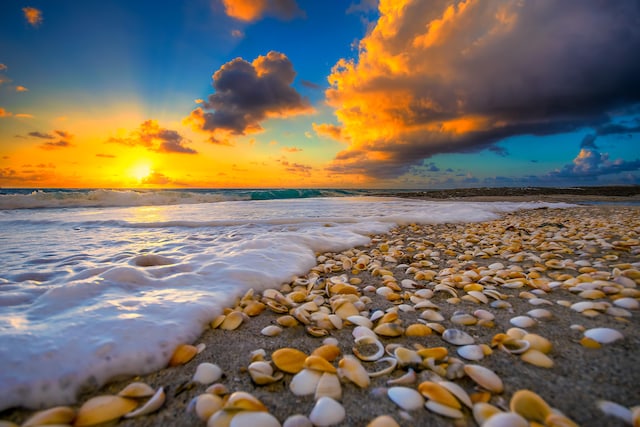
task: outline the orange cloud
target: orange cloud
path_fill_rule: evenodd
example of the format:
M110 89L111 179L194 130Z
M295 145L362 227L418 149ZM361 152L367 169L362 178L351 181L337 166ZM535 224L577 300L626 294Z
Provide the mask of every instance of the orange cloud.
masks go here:
M131 146L142 146L152 151L163 153L197 154L197 151L185 145L186 140L177 132L178 131L162 128L156 120L147 120L141 124L139 128L131 132L128 137L122 138L118 138L112 137L107 140L108 143L116 143Z
M29 89L23 86L19 86L21 85L17 86L16 87L16 91L19 92L27 92Z
M295 0L222 0L227 15L236 19L244 21L255 21L261 18L265 15L271 15L283 19L288 20L304 14L299 8Z
M324 123L320 124L314 122L312 125L313 129L317 135L323 137L328 137L337 140L343 140L345 137L342 131L343 131L342 127L337 125Z
M49 140L38 147L44 150L54 150L72 147L74 145L71 141L75 136L66 131L59 130L55 130L50 134L38 132L30 132L28 135L32 137Z
M9 117L13 115L12 113L8 111L1 107L0 108L0 117Z
M331 86L325 93L328 104L333 107L340 126L313 125L317 134L349 142L349 147L338 154L329 171L381 178L393 178L408 172L411 167L438 153L473 152L489 148L505 137L527 134L553 134L601 124L611 110L640 103L640 87L635 76L640 75L640 62L633 60L640 45L640 31L634 23L638 18L638 9L628 2L612 9L601 4L579 2L543 3L514 0L475 0L431 2L412 0L379 0L379 20L359 45L357 59L339 59L328 79Z
M22 9L27 22L31 25L35 27L39 26L43 22L42 12L38 9L31 7L26 7Z

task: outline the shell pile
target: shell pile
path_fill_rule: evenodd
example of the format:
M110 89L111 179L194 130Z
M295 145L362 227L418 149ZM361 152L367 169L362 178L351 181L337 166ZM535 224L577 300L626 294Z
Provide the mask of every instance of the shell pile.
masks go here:
M389 426L424 423L426 418L436 416L443 425L518 426L575 426L580 413L564 409L562 399L546 399L541 392L519 386L517 378L501 376L506 367L551 376L571 367L572 361L558 358L558 346L572 346L573 353L597 360L598 354L628 341L624 331L637 328L640 303L640 219L635 210L618 209L615 217L594 216L594 208L570 210L523 211L498 220L474 224L412 225L396 228L386 235L372 236L371 245L342 252L317 254L317 265L305 276L296 277L278 289L250 290L211 322L211 334L233 340L234 330L256 326L255 346L235 356L240 366L222 369L216 359L205 359L202 347L186 344L175 349L168 368L196 365L190 381L173 388L172 398L192 396L186 412L210 426L309 426L354 425ZM639 401L614 404L615 396L594 395L592 401L582 403L636 426L640 421ZM56 424L83 425L107 421L97 415L85 416L84 406L106 408L107 403L93 403L91 398L79 410L50 408ZM113 396L112 419L157 411L160 406L144 409L163 388L138 410L138 396ZM377 402L378 411L355 413L344 405L348 393ZM299 411L283 415L277 412L277 395L291 394L283 399L301 402ZM571 319L561 332L562 340L547 334L562 315ZM233 341L217 351L235 351ZM24 425L47 424L27 421Z

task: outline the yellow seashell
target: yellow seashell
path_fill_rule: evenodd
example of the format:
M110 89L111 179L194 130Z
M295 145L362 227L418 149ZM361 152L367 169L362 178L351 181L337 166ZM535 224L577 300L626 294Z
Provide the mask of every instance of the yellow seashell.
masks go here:
M329 333L326 329L315 326L309 326L305 327L305 331L310 335L314 337L324 337L329 335Z
M74 425L75 427L90 426L118 419L135 409L139 405L133 400L119 396L109 395L103 395L94 397L85 402L78 411Z
M242 311L249 316L256 316L260 314L266 309L266 305L264 303L257 301L251 301L244 307Z
M474 403L472 411L474 419L479 426L483 425L490 417L494 415L503 412L495 406L485 402Z
M293 316L289 315L284 315L277 318L276 321L280 326L287 327L293 327L298 325L299 323Z
M580 426L562 414L552 413L545 419L545 427L578 427Z
M135 398L148 397L154 395L155 391L152 387L145 383L139 382L133 382L121 390L118 394L118 396L125 397Z
M169 366L175 366L185 364L194 358L197 353L197 349L195 346L187 344L182 344L177 347L174 351L173 355L169 361Z
M292 348L282 348L273 352L271 356L273 364L280 370L288 373L295 374L299 372L303 369L305 360L307 358L307 354L299 350Z
M387 415L381 415L370 421L367 425L367 427L400 427L400 426L391 416Z
M196 397L195 404L195 411L197 415L202 421L206 421L216 412L220 410L223 406L223 399L217 395L205 393L200 395Z
M510 401L510 410L519 414L528 420L544 423L547 418L551 413L551 408L540 396L533 392L525 389L516 391Z
M355 286L344 283L339 283L330 287L329 291L331 295L343 295L348 294L355 295L359 294L359 289Z
M305 368L317 371L333 373L337 373L336 369L330 362L323 358L315 355L311 355L306 358L303 365Z
M434 347L430 348L425 348L417 350L417 352L423 359L427 359L432 358L435 360L442 360L448 356L448 349L444 347Z
M242 391L236 391L230 395L223 408L226 410L237 410L260 411L268 412L268 410L262 402L252 395L246 392Z
M473 404L480 403L487 403L491 400L492 394L486 391L482 391L480 392L471 393L470 398Z
M551 342L548 339L537 334L528 333L522 337L522 340L529 342L530 346L530 349L534 349L546 354L552 350L553 346Z
M437 402L453 408L459 409L462 407L459 401L445 388L439 384L434 382L429 381L421 382L418 387L418 391L426 398Z
M305 301L307 297L307 293L302 291L295 291L290 293L289 293L286 298L290 301L291 301L295 303L301 303Z
M386 337L396 337L401 336L404 332L404 328L396 323L383 323L374 328L374 332L378 335Z
M22 427L32 427L44 425L61 424L70 424L76 414L72 408L64 406L58 406L45 410L39 411L34 414L22 424Z
M340 349L337 345L333 344L325 344L315 349L310 355L319 356L325 359L330 362L334 361L341 353Z
M369 376L366 370L362 365L357 358L347 355L340 360L338 373L340 377L346 378L361 388L365 388L369 386L370 382Z
M554 364L553 360L543 353L534 349L530 349L521 355L521 359L526 362L535 366L546 368L551 368Z
M586 348L597 349L602 347L602 344L591 338L585 336L580 340L580 344L584 347Z
M332 310L333 308L334 313L344 320L351 316L360 315L359 310L349 301L345 299L341 298L335 301L332 305Z
M238 328L242 323L244 319L243 314L238 311L234 311L229 313L221 324L219 329L228 330L234 330Z
M419 323L415 323L408 326L405 331L405 336L414 336L419 337L431 335L433 330L426 325Z
M211 328L214 329L218 328L222 323L225 319L227 317L223 314L218 316L210 323Z

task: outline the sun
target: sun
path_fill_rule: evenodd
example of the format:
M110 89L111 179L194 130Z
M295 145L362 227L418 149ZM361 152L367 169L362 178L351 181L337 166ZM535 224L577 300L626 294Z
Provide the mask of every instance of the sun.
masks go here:
M135 179L136 181L140 182L147 177L152 173L152 167L150 162L146 161L142 161L133 165L129 170L129 175Z

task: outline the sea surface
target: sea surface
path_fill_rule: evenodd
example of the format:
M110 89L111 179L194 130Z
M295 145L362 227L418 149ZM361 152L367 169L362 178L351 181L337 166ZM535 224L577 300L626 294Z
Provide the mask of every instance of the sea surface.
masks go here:
M567 207L561 204L494 202L490 203L434 201L367 196L368 191L306 190L221 190L159 191L109 190L0 190L0 379L0 410L18 406L37 408L73 403L82 387L102 385L115 376L143 374L163 368L177 344L195 341L209 322L250 287L258 290L279 286L314 267L316 252L339 251L368 243L370 234L384 233L399 224L486 221L508 212L545 206Z

